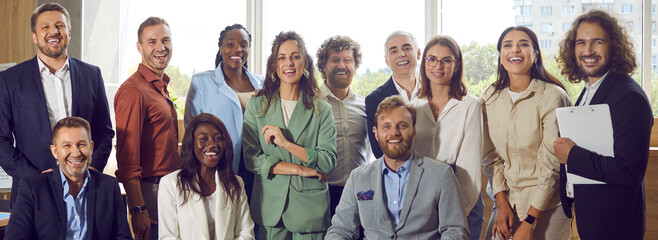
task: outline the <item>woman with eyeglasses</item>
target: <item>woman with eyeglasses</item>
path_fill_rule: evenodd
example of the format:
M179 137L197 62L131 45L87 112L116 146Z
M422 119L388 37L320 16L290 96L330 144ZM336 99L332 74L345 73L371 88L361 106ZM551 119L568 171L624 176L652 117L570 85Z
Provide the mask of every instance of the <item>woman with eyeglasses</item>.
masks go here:
M498 156L483 162L485 173L491 182L497 210L491 233L498 239L554 239L558 240L569 239L570 233L570 219L566 217L560 206L560 198L558 189L559 179L559 163L553 152L553 142L558 136L558 128L555 111L559 107L571 106L571 102L562 84L544 68L536 34L526 27L520 26L507 28L499 38L497 46L499 53L497 80L485 90L481 97L485 114L485 124L488 128L488 135Z
M427 44L423 53L420 71L421 87L418 99L412 102L417 109L416 130L416 136L413 142L413 147L415 151L421 154L444 162L452 166L462 191L462 206L468 217L468 223L471 239L479 239L483 223L484 208L480 193L481 187L481 167L482 155L481 150L483 145L482 110L478 98L468 93L462 79L463 74L462 53L457 43L450 36L434 36Z

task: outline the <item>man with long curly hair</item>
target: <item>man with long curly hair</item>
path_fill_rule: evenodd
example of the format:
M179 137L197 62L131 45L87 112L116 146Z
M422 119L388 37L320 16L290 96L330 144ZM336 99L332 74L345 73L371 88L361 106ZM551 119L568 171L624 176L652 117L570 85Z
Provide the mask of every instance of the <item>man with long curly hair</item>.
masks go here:
M561 163L561 196L563 208L567 216L572 216L572 239L643 239L645 228L645 205L643 181L648 161L650 135L653 119L651 108L644 91L630 76L637 65L635 51L630 37L620 25L617 19L600 10L592 10L576 19L562 42L557 61L562 64L562 74L574 83L585 80L585 87L578 99L576 106L600 104L607 104L610 109L613 130L614 156L604 156L579 146L567 138L557 138L554 143L555 154ZM606 184L573 185L567 182L565 164L568 164L568 172L603 182Z

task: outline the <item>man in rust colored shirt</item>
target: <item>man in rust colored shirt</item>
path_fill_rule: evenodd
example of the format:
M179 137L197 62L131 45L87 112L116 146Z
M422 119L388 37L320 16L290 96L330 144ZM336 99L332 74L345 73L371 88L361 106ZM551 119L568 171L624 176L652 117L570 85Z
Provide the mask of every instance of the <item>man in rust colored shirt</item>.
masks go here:
M127 194L133 232L136 239L158 239L157 218L157 194L159 181L161 177L180 168L181 161L177 151L178 135L176 110L169 96L167 88L170 79L164 72L171 58L172 49L170 28L166 21L157 17L150 17L139 26L137 47L142 56L142 63L138 66L138 70L125 81L116 93L114 102L116 119L117 139L117 157L118 169L115 176L123 183Z

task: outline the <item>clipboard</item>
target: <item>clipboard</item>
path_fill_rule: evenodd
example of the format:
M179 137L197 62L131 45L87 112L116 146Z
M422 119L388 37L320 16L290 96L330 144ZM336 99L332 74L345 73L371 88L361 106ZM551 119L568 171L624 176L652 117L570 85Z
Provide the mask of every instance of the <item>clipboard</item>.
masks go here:
M559 130L561 137L569 138L576 144L581 147L605 156L614 156L614 146L613 131L609 107L607 104L598 104L582 106L557 108L556 113ZM567 178L569 183L574 184L605 184L605 182L590 179L567 172ZM568 169L568 164L564 167Z

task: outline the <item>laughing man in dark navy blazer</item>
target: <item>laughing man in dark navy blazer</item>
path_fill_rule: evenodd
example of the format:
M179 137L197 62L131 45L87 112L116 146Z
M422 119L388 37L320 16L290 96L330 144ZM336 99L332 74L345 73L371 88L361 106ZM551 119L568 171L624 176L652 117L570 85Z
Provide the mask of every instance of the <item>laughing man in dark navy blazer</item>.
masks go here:
M55 160L49 152L52 135L51 129L58 120L68 116L78 116L87 120L91 125L91 134L96 142L96 153L90 166L101 172L104 168L112 148L112 138L114 137L104 85L99 68L68 56L67 47L70 36L70 18L67 11L61 5L54 3L46 3L37 8L31 18L32 28L32 39L37 47L37 55L31 59L0 73L0 166L13 178L12 195L12 203L14 202L20 180L30 176L35 176L48 169L56 169Z
M127 214L116 179L88 168L92 158L94 143L91 139L89 123L80 117L68 117L57 122L53 130L53 143L50 147L51 154L55 157L58 167L53 170L40 175L26 178L21 181L18 196L5 233L5 239L92 239L96 240L115 239L132 239L127 220Z
M385 42L385 61L392 71L392 76L382 85L369 94L365 99L365 107L367 119L367 129L369 141L373 153L376 158L380 158L383 154L372 131L373 127L375 127L374 118L378 105L386 98L393 95L400 95L405 102L409 102L417 97L420 87L420 82L416 78L416 66L421 57L419 48L416 39L412 34L402 31L395 31L388 36Z

